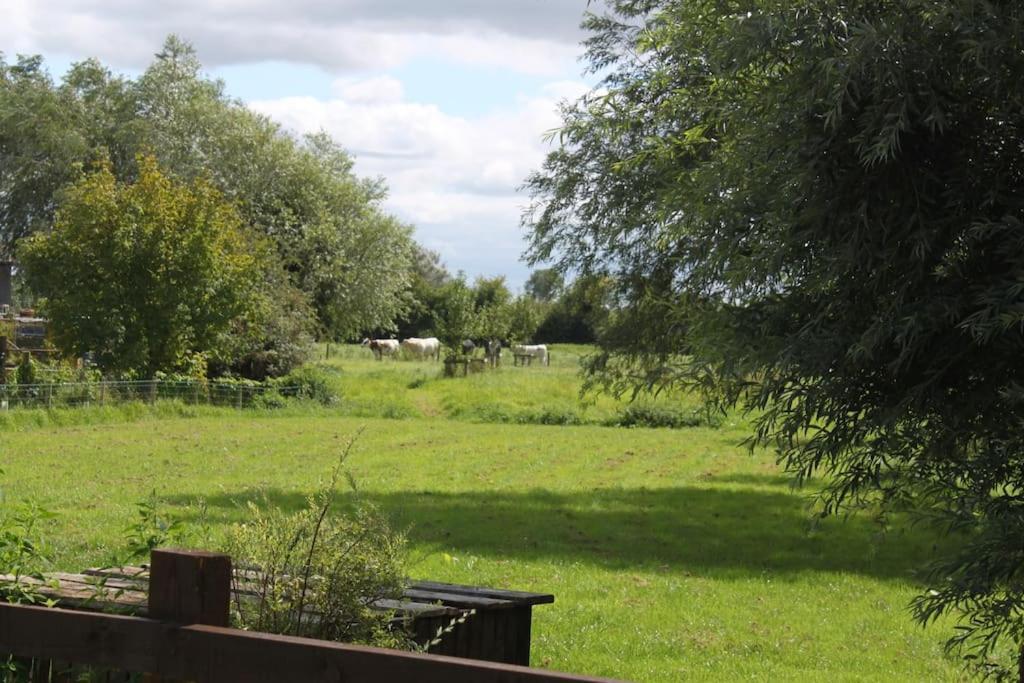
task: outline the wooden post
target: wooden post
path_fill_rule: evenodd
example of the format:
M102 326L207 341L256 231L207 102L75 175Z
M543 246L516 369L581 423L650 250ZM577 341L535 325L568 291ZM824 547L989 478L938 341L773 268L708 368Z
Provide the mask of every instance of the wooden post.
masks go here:
M8 352L8 338L5 336L0 336L0 384L6 384L6 360Z
M154 549L151 553L148 607L149 617L188 625L200 624L225 627L229 626L230 595L232 574L230 557L224 554L196 551ZM159 683L169 680L153 674L146 674L143 679L145 683Z
M219 553L165 549L156 549L151 552L148 606L150 617L187 625L200 624L225 627L229 625L230 590L232 573L230 556Z

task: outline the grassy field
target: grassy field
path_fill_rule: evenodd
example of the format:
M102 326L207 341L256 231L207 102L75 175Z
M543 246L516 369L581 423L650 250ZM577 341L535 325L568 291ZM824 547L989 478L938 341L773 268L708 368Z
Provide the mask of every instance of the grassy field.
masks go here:
M336 408L306 408L267 413L176 407L10 416L2 435L3 486L9 500L34 498L58 514L50 524L55 567L72 570L103 561L121 546L136 503L154 491L163 505L191 523L201 544L215 548L225 525L242 518L244 502L263 498L296 509L333 463L347 437L365 426L351 463L363 496L381 507L410 538L410 575L421 578L553 592L557 603L535 610L533 665L641 681L718 680L959 680L959 665L941 652L949 624L923 631L911 622L905 606L918 588L912 572L930 554L934 542L920 531L896 527L882 536L866 516L813 523L807 492L793 491L767 454L750 455L736 444L746 434L742 420L677 430L604 427L624 406L608 397L580 400L574 358L582 349L556 348L552 368L512 368L466 379L438 380L436 365L371 361L358 349L347 348L327 362L346 400ZM515 424L550 410L574 412L586 424L574 426ZM662 404L689 411L692 400L663 398Z

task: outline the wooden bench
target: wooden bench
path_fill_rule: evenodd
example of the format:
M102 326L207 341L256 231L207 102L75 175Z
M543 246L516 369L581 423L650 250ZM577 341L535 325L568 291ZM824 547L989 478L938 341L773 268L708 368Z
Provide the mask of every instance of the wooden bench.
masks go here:
M409 625L413 640L422 645L435 638L439 629L447 628L472 609L475 613L442 637L441 642L429 648L429 653L529 666L533 605L554 603L553 595L426 581L414 581L409 584L400 600L381 600L374 607L395 612L395 627ZM148 565L123 567L86 569L79 574L55 572L44 575L45 581L22 576L23 583L33 584L39 594L57 601L57 606L90 611L150 616L148 604L149 576ZM244 584L259 576L254 572L236 569L232 589L232 597L240 590L244 594ZM14 579L0 575L0 581Z

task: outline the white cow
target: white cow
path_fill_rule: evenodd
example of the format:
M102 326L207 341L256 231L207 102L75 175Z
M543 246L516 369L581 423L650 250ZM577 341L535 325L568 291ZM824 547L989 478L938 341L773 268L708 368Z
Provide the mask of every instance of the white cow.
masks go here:
M547 347L543 344L537 345L529 345L517 344L512 347L513 355L522 356L527 356L538 359L542 365L548 366L550 363L550 359Z
M362 341L362 346L368 346L377 360L382 360L383 356L393 356L398 353L400 347L398 340L392 339L371 339L367 338Z
M435 336L429 338L407 338L401 342L401 347L406 353L415 358L422 359L430 358L436 360L440 358L441 343Z

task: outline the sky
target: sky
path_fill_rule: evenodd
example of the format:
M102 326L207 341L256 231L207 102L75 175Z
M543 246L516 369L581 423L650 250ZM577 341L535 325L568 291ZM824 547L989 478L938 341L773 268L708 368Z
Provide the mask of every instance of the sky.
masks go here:
M589 0L180 0L170 3L141 0L0 0L0 50L9 55L42 53L56 78L74 61L95 56L117 71L136 76L152 59L168 33L175 33L193 43L209 75L224 80L228 93L298 133L326 130L355 156L357 174L384 177L390 189L386 209L415 226L416 240L439 253L451 272L464 271L469 277L506 275L511 286L520 288L530 269L520 258L525 245L519 217L528 198L519 189L529 172L539 167L550 145L545 136L559 126L558 102L578 98L594 84L583 72L580 23Z

